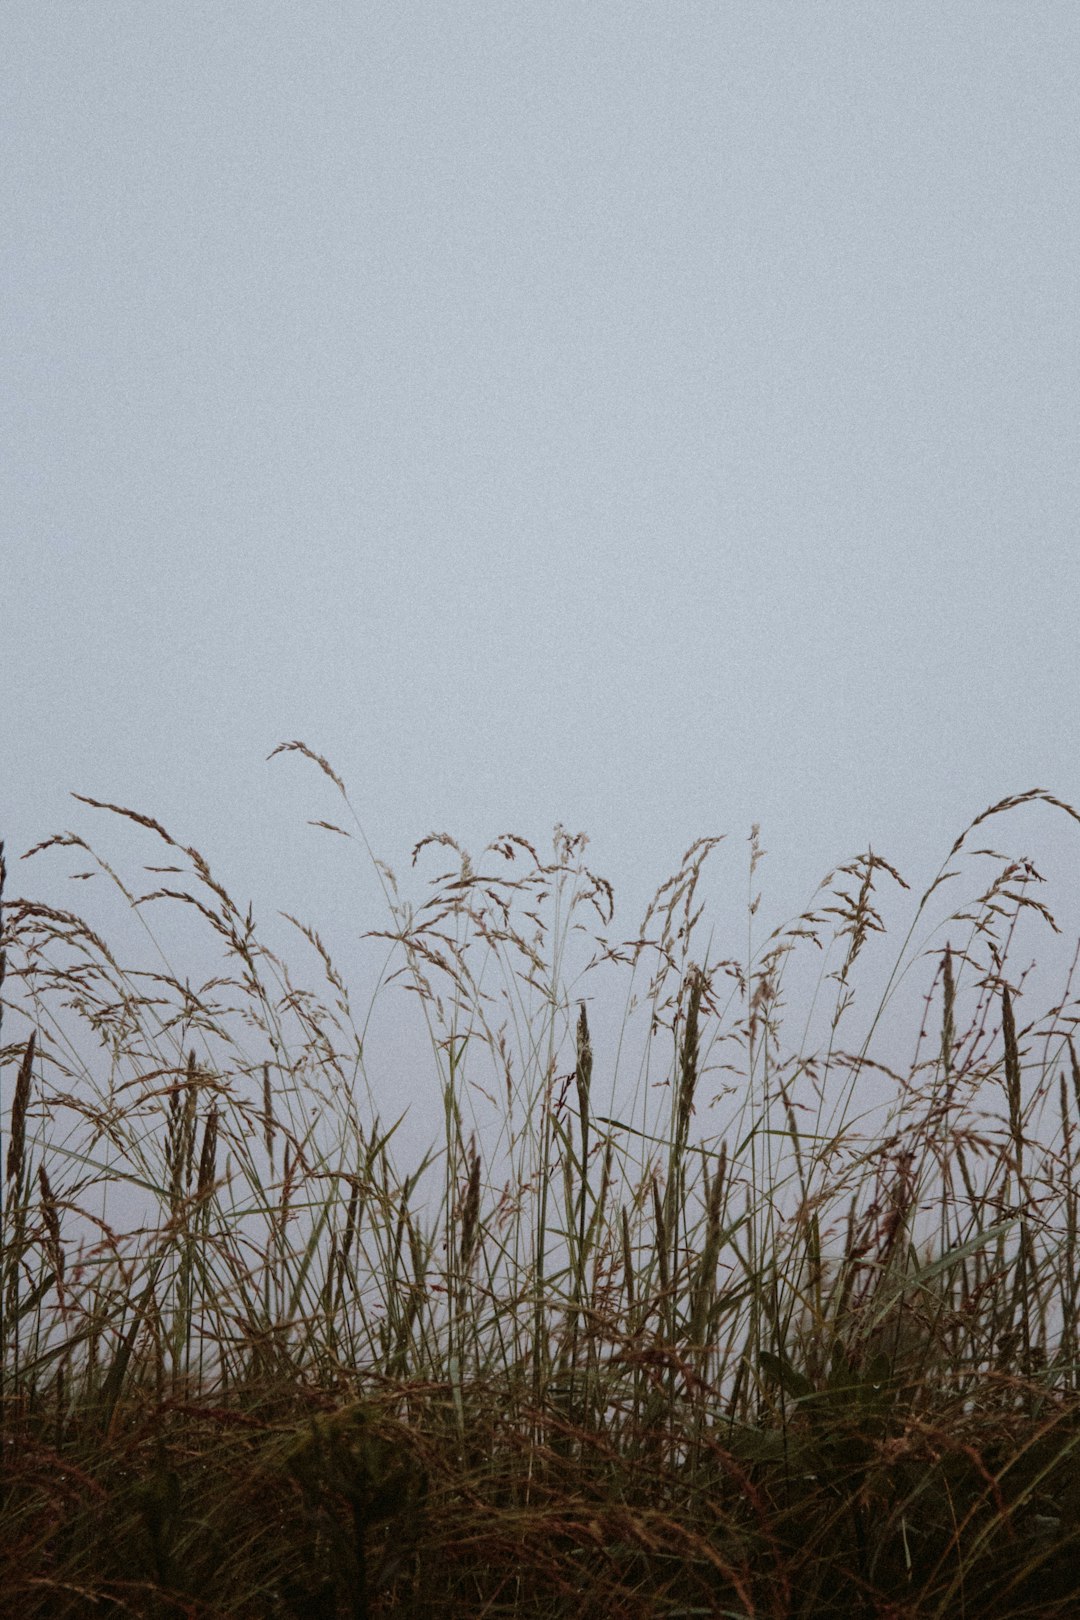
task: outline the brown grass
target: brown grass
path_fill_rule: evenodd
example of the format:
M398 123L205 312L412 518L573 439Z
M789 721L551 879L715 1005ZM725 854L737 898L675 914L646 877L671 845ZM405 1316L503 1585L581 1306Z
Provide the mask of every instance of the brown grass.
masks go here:
M400 1165L396 1113L387 1124L351 990L314 927L295 922L322 980L301 986L202 858L146 815L84 799L165 847L152 889L139 894L76 834L45 840L33 857L71 849L145 921L162 905L185 908L208 929L222 966L200 986L172 965L129 965L82 916L25 897L5 900L1 960L6 1137L2 1218L0 1572L7 1611L22 1616L895 1616L1070 1616L1080 1600L1077 1195L1080 1081L1069 998L1030 1020L1008 951L1027 922L1054 927L1032 863L972 851L994 874L946 918L939 903L977 825L1034 800L1077 814L1039 790L1002 801L974 821L914 910L880 1003L849 1050L857 981L904 879L872 853L831 874L806 913L746 954L715 961L702 946L703 875L717 839L695 843L630 940L612 939L613 894L584 864L585 839L557 830L550 858L518 835L497 838L477 864L447 835L421 841L412 861L450 851L423 904L409 906L388 867L375 863L386 897L398 978L427 1031L442 1137L416 1165ZM618 1060L598 1044L587 985L618 970L630 979ZM815 1021L789 1049L782 1014L793 963L820 953ZM880 1055L906 977L924 979L907 1068ZM325 774L352 817L344 785L325 760L293 742ZM646 1018L636 1076L622 1055ZM750 877L763 857L754 829Z

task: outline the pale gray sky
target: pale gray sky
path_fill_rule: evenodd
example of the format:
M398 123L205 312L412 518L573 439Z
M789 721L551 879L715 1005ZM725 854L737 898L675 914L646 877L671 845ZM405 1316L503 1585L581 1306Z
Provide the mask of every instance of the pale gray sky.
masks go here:
M1007 793L1038 785L1080 802L1077 518L1080 514L1080 6L988 0L531 4L8 0L3 17L3 683L0 819L12 855L59 827L102 830L69 789L139 807L203 848L240 900L301 910L339 943L384 920L369 878L346 885L339 857L303 820L335 809L323 780L293 759L263 763L277 741L300 736L344 774L376 851L398 868L419 836L444 827L476 847L508 828L545 841L555 820L590 832L592 858L633 912L700 833L732 835L719 916L742 917L746 833L757 820L771 859L761 875L782 916L799 907L827 868L870 843L924 883L970 816ZM1015 832L1076 897L1077 830L1040 811Z

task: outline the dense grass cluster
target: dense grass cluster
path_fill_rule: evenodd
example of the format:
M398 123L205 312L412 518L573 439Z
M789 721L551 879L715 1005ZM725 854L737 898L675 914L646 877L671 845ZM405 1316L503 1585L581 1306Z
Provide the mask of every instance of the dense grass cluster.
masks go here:
M934 912L968 853L971 828L1037 798L1080 820L1045 792L1006 799L976 819L920 901L875 1012L851 1047L857 968L882 947L882 892L904 881L873 853L829 876L808 912L740 959L715 960L702 939L701 878L716 839L693 845L629 942L613 939L611 888L583 865L584 840L558 829L550 859L515 835L497 839L477 865L448 837L422 841L412 859L453 856L415 910L379 862L388 908L384 938L397 977L426 1028L443 1136L419 1162L402 1164L394 1077L370 1072L368 1015L355 1019L348 984L312 926L296 923L319 966L319 989L301 986L205 862L149 817L109 805L160 849L150 893L136 893L79 837L65 833L30 853L71 849L148 921L161 904L193 910L215 939L221 971L197 986L174 964L132 966L78 914L8 893L3 914L0 1593L13 1616L546 1616L648 1617L1067 1616L1080 1605L1080 1401L1078 1389L1080 1081L1069 992L1035 1022L1009 969L1009 943L1027 918L1053 928L1031 862L969 851L985 882L948 918ZM618 1054L594 1050L589 987L614 973L629 979ZM902 1070L878 1055L901 985L919 981L910 1063ZM796 957L820 964L798 1042L786 1041L784 988ZM283 745L315 762L349 803L331 766L300 744ZM318 824L366 845L361 828ZM643 1017L642 1054L625 1057Z

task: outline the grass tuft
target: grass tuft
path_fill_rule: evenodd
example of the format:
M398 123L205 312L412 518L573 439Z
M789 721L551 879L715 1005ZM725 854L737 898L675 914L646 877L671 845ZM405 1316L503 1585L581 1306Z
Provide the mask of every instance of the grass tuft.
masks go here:
M290 918L314 964L314 984L298 980L204 859L148 815L83 797L79 802L167 852L143 894L74 833L35 845L34 861L70 849L116 892L156 953L150 963L73 912L6 893L0 845L0 1054L6 1135L0 1232L0 1579L9 1611L24 1616L268 1617L473 1616L979 1617L1070 1616L1080 1606L1080 1431L1077 1009L1069 992L1035 1017L1033 984L1009 965L1031 928L1056 928L1033 863L968 847L974 828L1038 800L1076 820L1077 812L1041 789L1004 799L974 819L909 915L898 954L886 945L907 882L872 851L831 873L806 912L757 945L759 830L751 833L746 947L720 958L703 941L704 883L717 838L694 843L628 940L613 935L613 891L585 865L586 839L557 827L550 855L507 833L474 860L445 833L420 840L411 860L437 863L424 901L411 904L369 848L342 781L323 757L295 741L273 751L307 758L334 786L354 826L315 820L374 861L389 917L366 934L392 953L366 1013L314 927ZM397 996L426 1032L431 1067L418 1093L441 1121L441 1139L410 1158L396 1078L374 1054L374 1007ZM169 962L151 921L163 905L206 930L215 960L211 978ZM617 973L628 981L621 1030L605 1035L606 989ZM946 884L964 881L970 897L946 912ZM866 974L885 986L864 1014Z

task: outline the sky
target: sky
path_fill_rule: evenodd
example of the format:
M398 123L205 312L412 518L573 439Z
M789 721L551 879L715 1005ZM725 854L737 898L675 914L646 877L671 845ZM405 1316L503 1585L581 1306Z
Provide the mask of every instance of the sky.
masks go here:
M992 0L531 4L7 0L2 25L2 670L0 824L11 857L62 828L117 839L71 791L138 808L196 846L258 916L299 911L347 956L362 929L386 924L373 873L343 863L309 818L338 819L334 788L296 754L266 759L278 742L299 737L341 773L374 851L401 873L418 838L446 829L475 851L508 829L545 843L556 821L590 835L589 862L613 881L625 931L695 837L727 834L715 882L718 929L745 938L747 836L757 822L768 858L757 877L777 922L801 910L826 870L870 845L925 887L963 826L990 803L1037 785L1079 803L1080 445L1080 7ZM1078 827L1040 806L994 836L1039 861L1067 915L1077 898ZM15 868L10 888L52 893L66 867Z

